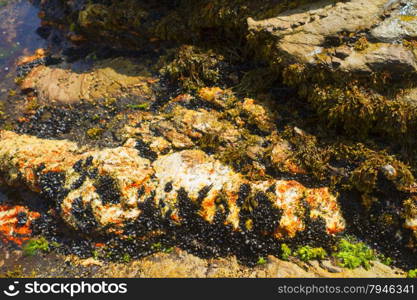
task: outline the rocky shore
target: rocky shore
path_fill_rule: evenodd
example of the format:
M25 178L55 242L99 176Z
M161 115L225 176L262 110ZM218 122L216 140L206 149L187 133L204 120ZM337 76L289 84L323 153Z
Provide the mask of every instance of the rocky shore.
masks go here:
M416 157L417 1L356 0L292 1L186 1L46 1L32 1L39 10L42 26L37 30L49 46L17 60L16 94L20 101L0 109L0 183L9 190L26 189L43 205L34 205L28 196L16 201L0 200L0 236L4 243L23 246L41 237L58 253L107 261L139 259L137 264L147 264L140 258L173 248L176 254L165 253L168 261L176 255L184 255L204 266L203 277L210 277L211 260L221 260L215 265L231 265L231 276L329 276L329 269L340 268L334 276L394 276L417 267L417 206ZM319 260L321 265L303 265L299 272L277 275L288 256L299 261ZM387 262L387 257L398 269L361 273L347 270L354 266L368 268L367 261ZM371 253L358 265L347 261L345 241ZM236 267L229 257L235 257L243 266ZM10 111L13 104L14 114L1 114L1 110ZM328 259L333 266L322 269ZM188 276L201 276L195 269ZM143 270L142 276L156 276Z

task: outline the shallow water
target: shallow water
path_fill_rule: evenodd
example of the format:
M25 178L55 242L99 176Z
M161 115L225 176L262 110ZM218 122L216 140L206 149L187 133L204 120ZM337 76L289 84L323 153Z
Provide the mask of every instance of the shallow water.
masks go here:
M35 32L40 25L40 20L38 16L38 9L33 6L28 0L10 0L8 1L0 1L0 90L0 101L2 102L15 100L13 96L15 87L14 79L16 75L16 61L20 56L31 55L36 49L44 47L47 43Z
M0 1L0 91L0 120L5 119L14 112L9 109L15 106L7 104L18 104L21 98L21 96L15 92L16 86L14 81L16 77L16 62L19 57L32 54L34 50L45 46L46 42L35 32L40 25L40 20L38 17L38 9L33 6L28 0L9 0L7 1ZM0 204L11 199L16 200L20 197L12 196L7 189L0 187Z

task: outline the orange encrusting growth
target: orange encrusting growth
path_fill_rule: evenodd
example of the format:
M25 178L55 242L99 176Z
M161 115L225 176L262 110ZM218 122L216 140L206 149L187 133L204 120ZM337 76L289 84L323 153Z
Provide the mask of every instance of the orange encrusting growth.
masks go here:
M30 239L32 233L31 226L32 221L40 217L40 215L38 212L30 211L26 206L4 204L0 206L0 240L5 243L13 242L18 245L22 245L26 240ZM19 224L19 214L25 215L27 221L23 224Z
M26 56L19 59L17 63L18 66L24 65L34 61L38 59L43 58L47 55L46 51L43 49L41 48L36 50L34 55L30 56Z

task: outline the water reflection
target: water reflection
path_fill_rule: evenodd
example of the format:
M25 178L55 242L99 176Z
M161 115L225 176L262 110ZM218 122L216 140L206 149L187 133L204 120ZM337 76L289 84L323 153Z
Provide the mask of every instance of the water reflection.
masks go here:
M24 55L29 55L39 48L44 47L47 43L35 32L40 25L40 20L38 17L38 9L31 4L28 0L11 0L5 2L5 5L0 5L0 94L0 101L5 102L14 94L10 91L15 88L14 79L16 75L15 70L15 62L18 57Z

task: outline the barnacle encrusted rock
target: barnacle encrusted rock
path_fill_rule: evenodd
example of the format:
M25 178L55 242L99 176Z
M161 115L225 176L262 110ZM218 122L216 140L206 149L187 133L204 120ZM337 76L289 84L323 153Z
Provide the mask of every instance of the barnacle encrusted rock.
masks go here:
M139 151L134 148L122 147L111 149L95 150L79 149L75 144L68 141L43 140L30 136L1 131L0 169L7 184L24 184L33 190L42 193L55 203L58 211L67 224L76 229L89 232L103 231L121 233L126 223L142 218L142 205L149 201L154 210L164 218L169 219L179 227L184 220L180 209L185 206L194 206L198 209L193 217L202 219L210 225L220 218L223 226L230 226L233 230L240 231L262 230L278 239L293 238L299 232L309 229L307 225L308 220L323 219L325 233L332 235L344 230L345 224L336 197L326 188L307 188L298 182L289 180L269 180L252 182L244 179L241 175L199 150L187 150L161 156L153 162L140 156Z

